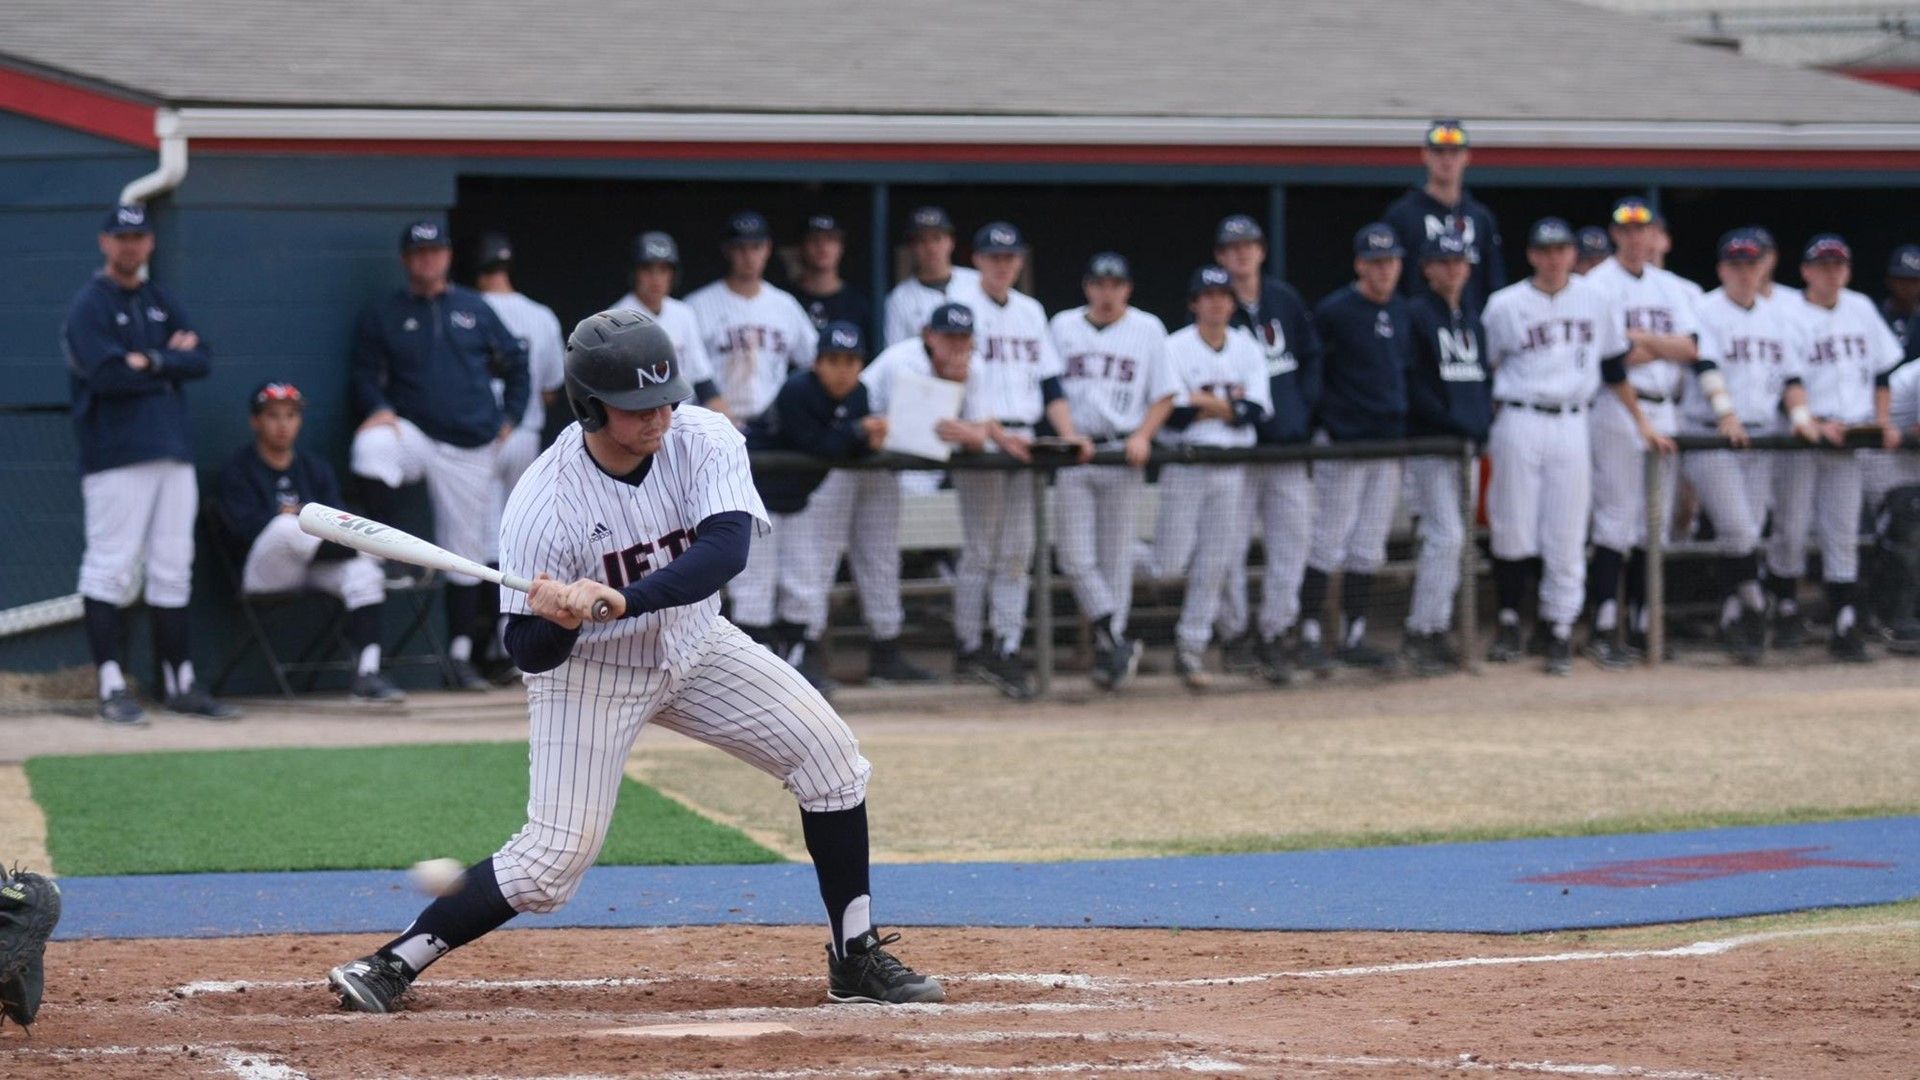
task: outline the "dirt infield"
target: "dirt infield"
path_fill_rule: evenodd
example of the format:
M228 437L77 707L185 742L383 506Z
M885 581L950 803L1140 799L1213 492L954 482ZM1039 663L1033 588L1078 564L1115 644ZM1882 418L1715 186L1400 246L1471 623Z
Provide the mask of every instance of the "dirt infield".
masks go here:
M49 998L31 1040L12 1027L0 1035L0 1075L98 1080L152 1076L308 1080L360 1077L467 1078L695 1077L782 1080L836 1077L1081 1075L1382 1077L1469 1071L1660 1077L1911 1077L1920 1013L1920 962L1912 904L1888 911L1742 923L1521 937L1141 931L913 930L900 949L916 966L948 977L949 1004L911 1007L824 1006L818 932L805 928L513 931L489 937L437 966L398 1017L340 1014L322 984L324 968L369 946L366 938L306 937L58 943L49 951Z

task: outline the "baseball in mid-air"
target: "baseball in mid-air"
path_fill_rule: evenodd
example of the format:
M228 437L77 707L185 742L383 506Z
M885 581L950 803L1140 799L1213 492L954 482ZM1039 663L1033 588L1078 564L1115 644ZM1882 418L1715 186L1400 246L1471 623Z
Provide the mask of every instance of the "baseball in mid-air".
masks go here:
M443 857L416 862L409 870L409 878L416 889L425 894L436 897L445 897L459 890L463 882L465 868L458 860Z

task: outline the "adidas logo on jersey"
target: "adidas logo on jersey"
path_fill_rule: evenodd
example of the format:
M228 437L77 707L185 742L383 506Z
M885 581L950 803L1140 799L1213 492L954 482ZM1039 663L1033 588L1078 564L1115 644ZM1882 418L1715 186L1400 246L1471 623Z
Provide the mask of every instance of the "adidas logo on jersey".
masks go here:
M588 542L594 542L607 537L611 534L611 530L602 523L596 523L588 538Z

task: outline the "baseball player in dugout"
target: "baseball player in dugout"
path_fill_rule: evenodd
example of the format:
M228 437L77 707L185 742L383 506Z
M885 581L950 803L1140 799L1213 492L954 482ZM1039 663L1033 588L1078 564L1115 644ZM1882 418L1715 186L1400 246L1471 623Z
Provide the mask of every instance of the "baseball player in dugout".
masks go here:
M1667 529L1667 519L1648 522L1645 454L1660 453L1663 490L1674 491L1677 462L1671 437L1678 432L1681 390L1701 358L1694 292L1682 279L1652 262L1657 240L1652 211L1646 200L1631 195L1616 201L1610 213L1609 233L1616 252L1582 279L1605 293L1619 313L1631 347L1625 359L1627 382L1615 392L1596 399L1590 422L1593 463L1592 504L1592 557L1586 578L1587 606L1592 622L1585 651L1601 668L1628 667L1644 653L1647 629L1645 543L1649 531ZM1623 569L1626 581L1625 641L1621 640L1620 588Z
M1492 471L1488 507L1498 613L1496 635L1487 655L1490 662L1511 662L1522 657L1521 609L1532 575L1539 577L1535 643L1549 674L1571 673L1571 629L1582 608L1593 470L1588 416L1604 382L1631 412L1638 412L1624 364L1630 348L1624 317L1608 292L1571 273L1576 256L1575 235L1564 220L1550 217L1534 223L1527 238L1531 277L1494 293L1483 314L1486 361L1493 367L1495 414L1489 438Z
M1586 226L1579 230L1577 236L1577 255L1574 270L1575 275L1583 276L1613 255L1613 246L1606 229L1596 226Z
M1235 531L1238 553L1231 558L1215 629L1222 643L1222 666L1228 671L1257 671L1276 686L1291 682L1293 662L1283 641L1299 617L1299 591L1310 545L1314 502L1313 482L1307 462L1259 462L1245 466L1245 493ZM1213 243L1215 262L1227 271L1236 303L1229 324L1253 338L1265 358L1271 407L1254 428L1258 445L1291 445L1309 442L1322 382L1321 345L1308 307L1291 285L1262 273L1268 252L1263 231L1252 217L1238 213L1220 221ZM1265 563L1256 633L1250 614L1246 554L1258 523Z
M1468 192L1463 181L1470 159L1468 134L1459 120L1442 119L1431 123L1424 140L1422 158L1428 173L1424 185L1409 190L1385 210L1383 221L1394 229L1404 247L1417 252L1426 240L1447 231L1459 235L1467 246L1472 270L1465 295L1466 302L1477 310L1483 308L1490 295L1506 284L1501 238L1492 212ZM1429 287L1421 274L1404 275L1397 286L1403 294L1422 292Z
M433 513L435 542L454 553L484 564L497 561L497 524L499 520L498 455L529 412L530 379L526 350L479 294L449 282L451 254L444 226L430 220L407 225L400 236L400 257L408 283L364 309L357 329L352 367L353 400L364 417L352 441L351 464L371 517L392 522L398 488L424 480ZM495 601L482 594L497 589L465 574L447 573L446 600L451 680L458 689L485 690L489 684L475 667L476 643L492 638ZM504 384L499 397L494 392L495 378Z
M858 326L864 335L872 331L872 306L865 291L849 284L842 278L840 269L845 249L845 230L832 214L816 213L808 216L799 247L800 271L793 293L821 333L831 321L846 321Z
M1413 356L1408 378L1408 436L1451 436L1484 447L1492 420L1491 385L1482 352L1485 336L1479 312L1464 304L1464 289L1471 270L1463 240L1447 233L1427 241L1420 253L1419 270L1428 280L1429 290L1409 300ZM1467 526L1461 512L1461 493L1465 488L1464 464L1456 457L1415 457L1406 462L1412 516L1418 520L1419 552L1403 650L1410 671L1429 676L1458 667L1461 659L1449 636Z
M972 245L977 281L955 289L955 299L972 311L974 349L962 411L960 439L947 439L972 452L1003 452L1022 462L1029 460L1032 440L1044 420L1057 437L1076 441L1081 463L1091 456L1092 443L1079 437L1062 383L1063 370L1042 304L1014 287L1024 269L1028 248L1018 228L1007 222L991 222L977 231ZM1027 475L1003 470L955 470L952 481L960 511L963 539L953 595L957 650L956 676L982 679L1016 700L1032 697L1033 685L1020 651L1026 623L1034 542L1032 485Z
M711 409L720 410L719 391L713 380L711 366L698 318L687 304L671 295L680 261L677 244L671 235L660 231L647 231L636 237L633 247L632 291L611 305L610 309L638 311L654 319L669 336L687 378L694 389L695 400Z
M742 430L766 408L790 374L811 364L818 333L811 318L792 295L764 280L772 249L770 228L763 215L745 209L730 217L720 246L728 267L724 276L691 293L686 302L697 318L719 397L716 405Z
M1064 368L1062 380L1076 430L1092 441L1096 450L1124 451L1126 465L1081 465L1059 471L1055 479L1058 561L1091 628L1096 656L1091 678L1101 688L1118 691L1136 674L1143 645L1125 636L1133 589L1138 504L1145 489L1144 470L1155 434L1170 416L1178 390L1165 359L1166 328L1158 317L1130 306L1133 283L1128 260L1113 251L1093 255L1082 278L1086 305L1056 313L1049 326Z
M385 589L381 567L373 557L310 535L299 528L298 513L307 502L341 506L340 491L333 471L323 459L301 452L297 446L305 405L303 393L288 381L270 381L256 388L250 400L253 441L238 450L220 474L216 500L225 531L243 562L242 589L248 593L281 593L313 588L337 597L347 611L347 636L356 657L356 672L350 684L350 697L361 704L401 703L406 696L381 675L381 631Z
M196 681L190 654L189 599L199 498L191 446L191 421L183 384L208 375L211 353L172 294L144 276L156 242L144 206L122 205L109 210L97 240L105 265L73 296L62 329L76 441L80 451L85 539L76 589L83 597L85 629L97 674L100 719L111 725L136 728L149 722L127 685L122 665L123 631L120 608L131 603L142 576L167 710L213 720L236 720L238 711L213 699Z
M1801 292L1797 287L1776 281L1778 258L1778 248L1776 240L1768 229L1758 225L1749 227L1750 234L1763 247L1761 296L1769 301L1778 297L1797 298Z
M1891 375L1903 360L1897 340L1868 298L1850 289L1852 251L1843 238L1831 233L1815 235L1803 249L1800 271L1806 287L1800 297L1778 300L1797 315L1810 339L1805 381L1807 404L1829 447L1784 456L1774 468L1774 533L1767 554L1768 581L1775 598L1774 639L1782 647L1800 643L1806 632L1797 605L1799 579L1804 572L1809 534L1818 535L1827 602L1832 623L1829 650L1835 659L1857 663L1870 659L1857 617L1858 536L1863 487L1860 451L1842 448L1849 428L1876 426L1883 449L1897 449L1902 436L1891 416Z
M471 866L402 933L371 954L332 969L328 982L350 1010L394 1012L420 972L450 951L526 912L551 912L570 900L604 842L630 748L649 721L719 748L779 779L796 798L827 916L828 995L831 1000L891 1004L943 1001L941 984L900 964L872 923L865 795L871 768L846 724L798 672L719 615L718 591L747 564L750 538L771 525L751 478L744 438L726 417L696 405L666 333L644 314L613 310L584 319L567 340L566 391L576 419L528 470L506 507L501 539L503 569L534 580L531 592L507 594L509 650L527 677L530 730L529 821L494 854ZM614 616L602 624L588 618L603 601Z
M743 576L756 574L773 576L775 619L768 644L825 696L837 686L826 673L820 647L828 616L828 593L852 517L843 507L827 507L820 497L828 469L800 471L755 470L754 483L773 517L773 543L754 544ZM856 323L837 321L826 325L812 369L792 375L768 409L746 432L748 450L789 450L839 462L864 456L877 449L886 436L886 418L870 414L860 375L866 357L865 336Z
M883 316L883 344L889 347L899 342L917 337L928 324L932 311L952 298L956 286L970 286L977 282L978 274L974 269L953 266L954 226L945 210L933 205L915 209L909 218L907 239L912 266L912 273L896 285L886 297Z
M1886 298L1880 306L1880 311L1900 343L1902 355L1910 359L1920 354L1920 333L1915 333L1915 316L1920 313L1920 244L1902 244L1891 253L1885 276Z
M1413 330L1406 301L1396 290L1405 252L1394 230L1383 222L1362 227L1353 240L1355 281L1323 299L1315 310L1316 327L1323 347L1324 388L1316 411L1320 429L1331 442L1404 439L1408 408L1407 377L1414 353ZM1374 578L1385 562L1387 540L1403 483L1403 467L1398 458L1321 460L1314 467L1317 510L1301 593L1301 665L1322 672L1335 660L1353 667L1383 669L1393 665L1395 657L1365 640ZM1341 574L1342 626L1330 650L1320 624L1333 573Z

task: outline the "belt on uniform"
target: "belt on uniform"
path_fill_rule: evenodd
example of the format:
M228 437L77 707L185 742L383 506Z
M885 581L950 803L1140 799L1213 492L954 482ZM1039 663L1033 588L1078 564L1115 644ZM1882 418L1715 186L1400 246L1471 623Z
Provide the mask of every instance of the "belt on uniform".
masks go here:
M1665 404L1676 401L1675 398L1663 395L1635 389L1635 396L1640 401L1655 404Z
M1581 404L1554 404L1502 399L1497 402L1504 407L1529 410L1548 415L1576 415L1584 411L1588 407Z

